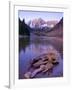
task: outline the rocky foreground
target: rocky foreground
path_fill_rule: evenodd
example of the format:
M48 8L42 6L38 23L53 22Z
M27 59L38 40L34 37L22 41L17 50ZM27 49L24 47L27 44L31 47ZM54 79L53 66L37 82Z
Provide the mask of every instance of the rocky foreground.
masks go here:
M24 75L25 80L26 79L35 78L35 77L37 74L42 72L44 75L47 71L49 74L49 71L53 69L53 68L59 64L58 57L59 59L59 56L57 52L55 51L51 51L47 53L35 58L32 60L30 68ZM32 68L33 68L33 71L29 70Z

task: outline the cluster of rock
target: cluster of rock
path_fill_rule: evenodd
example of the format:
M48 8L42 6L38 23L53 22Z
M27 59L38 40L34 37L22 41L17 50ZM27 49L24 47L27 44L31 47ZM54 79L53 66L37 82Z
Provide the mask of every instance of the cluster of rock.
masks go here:
M29 79L30 78L34 78L37 74L41 72L45 73L49 71L51 69L53 69L53 67L59 64L58 59L56 54L57 53L51 52L47 54L44 54L34 59L33 60L31 64L31 67L34 68L33 72L29 71L24 74L24 78Z

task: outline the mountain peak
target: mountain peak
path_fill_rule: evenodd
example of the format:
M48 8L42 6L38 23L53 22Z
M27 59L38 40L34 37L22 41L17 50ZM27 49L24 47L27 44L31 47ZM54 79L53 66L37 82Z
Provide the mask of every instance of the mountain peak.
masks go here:
M36 28L47 27L52 28L59 22L55 20L47 21L46 21L41 18L36 18L34 19L29 21L28 24L31 28Z

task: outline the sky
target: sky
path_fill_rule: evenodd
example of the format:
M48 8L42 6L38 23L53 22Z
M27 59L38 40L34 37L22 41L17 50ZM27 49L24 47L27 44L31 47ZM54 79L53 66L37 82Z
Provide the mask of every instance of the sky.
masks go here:
M51 20L55 20L59 21L63 16L63 12L50 12L46 11L48 12L44 11L29 11L19 10L18 12L18 16L22 21L24 18L26 23L31 20L41 18L46 21Z

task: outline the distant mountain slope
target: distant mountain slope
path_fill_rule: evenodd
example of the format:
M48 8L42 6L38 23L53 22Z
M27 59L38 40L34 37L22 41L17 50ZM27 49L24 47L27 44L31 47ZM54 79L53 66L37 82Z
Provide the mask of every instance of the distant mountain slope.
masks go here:
M30 20L27 24L32 28L38 28L47 27L51 28L55 26L55 25L59 22L55 20L47 21L46 21L41 18L35 18L37 19Z
M60 22L56 24L53 28L49 30L44 30L42 31L38 30L40 31L36 31L33 33L39 36L42 35L43 36L56 37L63 37L63 18L59 21Z
M30 35L31 32L33 32L35 34L39 36L39 35L42 35L42 36L49 36L49 37L63 37L63 18L54 27L50 29L48 27L45 26L45 27L43 27L42 29L41 28L38 28L38 29L35 28L35 29L32 29L31 27L26 24L24 20L22 22L19 18L19 35ZM41 19L39 21L42 21ZM36 30L35 30L36 29Z
M59 23L55 25L55 27L50 30L50 33L49 31L47 35L50 36L56 36L63 37L63 18L62 18Z

